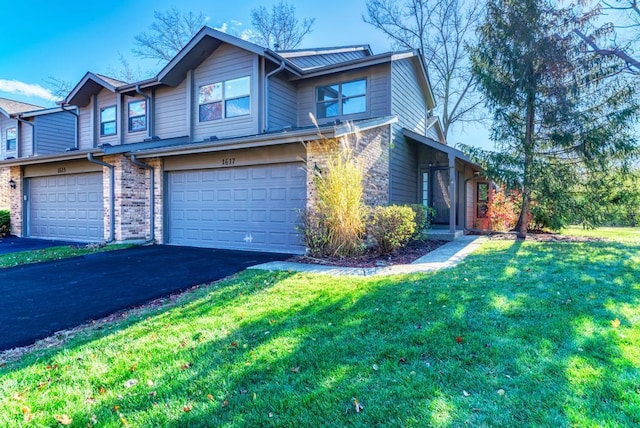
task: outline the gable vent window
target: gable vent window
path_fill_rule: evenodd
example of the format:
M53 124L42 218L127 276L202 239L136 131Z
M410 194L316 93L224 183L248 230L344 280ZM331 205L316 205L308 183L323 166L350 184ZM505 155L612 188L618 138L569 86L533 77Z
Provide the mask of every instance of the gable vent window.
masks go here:
M17 147L17 129L16 127L6 128L6 150L9 151L15 151Z
M250 76L200 86L198 99L199 107L199 121L204 122L246 115L251 114L250 105Z
M316 91L317 101L317 118L327 118L362 113L366 112L366 96L367 84L366 79L362 79L353 81L318 87Z
M128 104L128 128L129 132L134 132L146 130L147 125L146 120L146 103L145 99L140 101L133 101Z
M100 135L103 136L116 135L116 106L110 106L100 110Z

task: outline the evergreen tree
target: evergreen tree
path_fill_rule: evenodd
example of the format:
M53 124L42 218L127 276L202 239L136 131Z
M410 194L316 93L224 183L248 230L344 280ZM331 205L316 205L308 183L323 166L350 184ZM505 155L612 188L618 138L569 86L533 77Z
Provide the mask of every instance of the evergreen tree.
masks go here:
M593 24L599 15L599 8L585 11L573 4L566 8L559 8L551 0L488 0L485 23L479 28L478 43L471 48L473 71L493 113L492 137L500 153L469 149L472 155L481 160L490 176L519 189L522 195L519 219L516 228L519 237L525 238L532 218L541 226L560 227L566 222L575 202L572 196L572 185L583 179L588 171L603 169L614 159L622 159L632 155L637 146L628 124L638 118L638 110L634 86L620 70L626 66L617 57L603 56L588 50L574 30L597 35L604 34Z

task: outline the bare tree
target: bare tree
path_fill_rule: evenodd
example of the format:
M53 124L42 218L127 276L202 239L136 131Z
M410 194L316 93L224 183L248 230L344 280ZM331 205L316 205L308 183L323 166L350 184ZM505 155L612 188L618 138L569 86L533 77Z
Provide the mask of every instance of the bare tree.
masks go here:
M70 93L74 86L74 82L66 80L57 78L53 76L48 76L45 80L45 85L50 91L58 100L62 100Z
M587 48L598 54L606 56L614 56L624 61L626 68L625 70L633 74L640 74L640 62L634 54L633 49L634 45L640 42L640 6L637 0L616 0L612 1L602 0L601 14L614 14L614 20L608 25L597 29L597 33L587 35L584 31L574 30L574 33L583 41ZM608 32L612 41L608 47L597 43L594 40L604 32ZM623 32L627 37L622 37Z
M155 21L149 26L149 32L142 32L134 37L136 47L131 51L137 56L144 59L151 59L156 60L160 63L170 61L206 23L205 17L202 13L196 14L192 12L184 12L174 6L173 8L165 12L154 11Z
M255 42L264 46L271 48L284 50L293 49L300 45L305 36L311 32L316 18L304 18L301 23L296 17L294 6L283 1L273 5L270 12L264 5L251 10L251 22L257 33L254 38Z
M478 108L483 102L475 88L469 59L465 44L473 38L484 8L479 0L406 0L402 2L395 0L367 0L367 13L363 20L384 32L392 42L396 48L419 49L424 55L429 71L434 93L440 105L439 112L443 123L445 138L454 124L480 120L476 114Z

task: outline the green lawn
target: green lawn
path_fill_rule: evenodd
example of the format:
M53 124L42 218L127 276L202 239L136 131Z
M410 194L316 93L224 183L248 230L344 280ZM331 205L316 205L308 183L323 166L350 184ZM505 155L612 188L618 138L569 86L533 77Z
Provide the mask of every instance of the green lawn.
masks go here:
M560 232L565 235L601 238L625 242L640 243L640 227L633 228L627 227L600 227L596 229L585 229L580 226L570 226Z
M489 241L456 268L430 274L366 279L248 271L151 310L134 312L119 321L89 330L61 349L38 351L0 368L0 426L18 426L29 418L32 426L56 426L56 419L80 427L283 426L287 427L382 426L550 426L610 427L640 426L640 241L590 243ZM355 399L364 408L356 413Z
M134 245L128 244L113 244L105 246L87 246L83 245L75 246L64 246L52 247L43 249L4 254L0 255L0 268L5 268L20 265L61 259L73 257L99 252L118 250L132 247Z

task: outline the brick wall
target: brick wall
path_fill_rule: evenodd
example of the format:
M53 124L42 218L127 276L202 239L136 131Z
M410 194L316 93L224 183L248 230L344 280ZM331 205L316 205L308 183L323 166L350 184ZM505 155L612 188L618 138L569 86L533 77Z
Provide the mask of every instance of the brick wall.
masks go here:
M357 159L362 162L365 173L364 188L364 199L366 204L372 206L389 204L389 145L390 127L386 126L363 131L340 138L340 144L346 144L353 149ZM312 141L307 144L307 207L313 206L317 199L314 177L314 169L316 165L321 170L326 169L328 155L330 150L337 150L338 146L325 141Z
M14 166L10 168L10 179L13 179L16 183L16 189L11 189L10 194L10 208L11 233L16 236L23 237L23 200L22 196L23 192L23 180L20 166Z
M8 167L0 168L0 210L10 210L10 192L11 190L8 184L10 177L10 171Z

